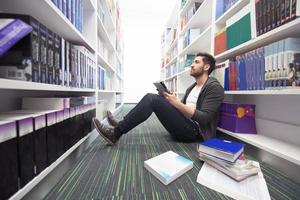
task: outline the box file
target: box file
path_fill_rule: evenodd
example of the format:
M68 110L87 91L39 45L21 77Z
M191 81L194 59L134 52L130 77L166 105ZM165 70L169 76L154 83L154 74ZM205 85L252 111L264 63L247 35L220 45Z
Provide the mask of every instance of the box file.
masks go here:
M16 121L17 129L18 151L19 173L20 181L20 185L21 187L25 186L28 182L32 180L35 174L34 171L35 171L34 166L34 145L33 124L33 119L31 115L25 114L15 114L4 113L0 114L0 120L5 120Z
M0 178L1 176L0 183L0 199L7 199L15 193L18 189L18 162L17 141L17 133L16 122L14 121L6 121L0 120L0 164L1 162L0 169Z
M35 174L38 174L44 170L47 166L47 151L46 130L46 111L28 110L14 110L16 111L11 111L6 113L15 114L27 114L32 116L33 120L33 127L34 133L33 131L34 139L34 152Z

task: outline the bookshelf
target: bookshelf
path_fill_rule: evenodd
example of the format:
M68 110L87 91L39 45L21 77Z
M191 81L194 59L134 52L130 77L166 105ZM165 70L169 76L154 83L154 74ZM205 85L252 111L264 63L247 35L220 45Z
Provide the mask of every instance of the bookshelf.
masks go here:
M73 21L55 5L56 1L48 0L26 0L22 1L14 0L8 1L0 0L1 7L0 12L29 15L35 18L51 32L53 32L72 44L83 47L77 47L88 51L89 59L85 61L90 68L87 70L85 80L89 85L79 86L77 84L51 84L0 78L0 113L22 109L22 97L55 97L59 96L78 97L87 96L96 98L95 102L96 106L91 107L90 105L82 107L70 108L68 112L60 110L51 114L55 119L52 125L48 124L46 128L55 124L55 130L59 131L63 121L71 119L74 123L76 118L83 122L77 130L84 130L85 133L80 133L80 138L73 138L75 142L68 149L64 149L66 153L57 158L54 162L47 163L47 168L39 174L35 174L34 178L23 187L19 189L18 194L11 199L17 199L21 198L37 184L71 153L77 149L84 141L95 137L95 132L86 133L87 128L83 128L83 123L91 129L91 115L96 116L101 120L105 119L104 111L107 110L114 112L121 108L123 101L123 49L124 49L119 7L118 0L82 0L82 27L79 27L79 23ZM105 84L103 88L98 87L98 82L102 81L99 75L100 68L105 70ZM69 123L70 130L74 127ZM77 17L72 15L73 20ZM68 78L69 74L63 76ZM84 99L88 101L92 98ZM59 64L61 69L63 65Z
M299 37L299 30L300 17L297 18L258 36L256 32L256 21L255 0L238 0L220 16L216 19L217 9L217 1L204 0L204 1L187 0L184 5L180 8L181 1L178 1L177 12L176 16L173 11L171 17L175 18L179 22L177 26L177 35L178 41L177 43L178 53L175 58L176 70L169 76L162 74L161 80L168 82L172 80L176 79L176 87L175 92L180 99L187 88L194 80L189 74L189 69L181 63L189 54L196 54L197 52L204 51L214 55L215 43L215 35L220 31L226 27L226 21L236 17L246 6L249 10L250 16L251 36L250 40L238 45L215 56L217 63L221 63L229 59L272 43L290 37ZM262 90L225 91L225 101L239 103L252 104L256 104L256 126L259 133L255 135L234 133L218 128L218 130L252 145L294 164L292 168L288 163L283 167L278 163L274 163L290 175L290 177L299 177L294 175L292 171L298 170L300 165L299 149L300 141L298 134L300 127L299 117L300 109L297 105L299 101L300 90L299 87L279 87ZM182 29L180 25L180 19L188 13L190 8L196 2L203 2L198 9ZM183 44L184 37L189 28L200 28L201 32L184 48ZM164 73L170 65L166 64L160 69ZM162 49L167 48L162 41ZM166 54L162 54L162 60L165 58ZM166 29L171 27L168 23ZM271 159L264 158L266 161Z
M238 139L255 146L265 150L284 159L285 159L298 165L300 165L300 150L299 146L287 143L280 140L265 136L261 134L249 134L237 133L231 132L221 128L217 128L218 130Z

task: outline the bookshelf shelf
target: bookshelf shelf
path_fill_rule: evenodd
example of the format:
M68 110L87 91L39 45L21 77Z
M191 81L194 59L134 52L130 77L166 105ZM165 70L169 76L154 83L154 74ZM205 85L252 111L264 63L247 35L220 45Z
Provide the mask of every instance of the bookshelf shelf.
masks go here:
M84 10L92 10L93 11L97 10L96 7L95 2L94 4L93 0L88 0L85 2L87 3L83 5L85 5Z
M215 24L218 26L221 25L219 26L223 26L225 27L226 20L228 20L230 18L245 6L250 3L250 0L241 0L239 1L238 1L229 9L221 16L216 20Z
M167 50L165 54L167 54L176 47L178 42L178 38L175 38L175 39L171 44Z
M115 22L111 13L109 10L109 9L106 3L104 3L104 9L108 12L106 12L108 16L108 18L107 16L109 23L108 21L108 25L107 30L110 30L115 32L116 31L116 27Z
M188 29L193 28L200 27L201 29L205 29L209 26L211 25L212 19L211 12L207 12L211 10L212 10L212 1L208 0L205 0L201 5L196 12L185 26L180 33L181 36L185 34L185 33Z
M98 54L98 64L99 62L101 66L107 70L112 71L114 74L116 72L114 68L102 57L103 56L98 53L97 56Z
M187 11L190 6L195 2L203 2L203 0L187 0L187 1L180 11L179 14L181 16L183 16Z
M189 75L190 71L190 69L186 69L182 71L177 74L179 76L185 76Z
M107 44L109 49L112 51L116 52L116 51L113 44L112 43L110 38L104 26L104 25L101 20L98 14L97 15L98 31L98 32L102 38L103 38L105 43Z
M222 132L248 143L260 148L273 154L289 161L294 163L298 165L300 165L300 149L298 146L283 142L277 139L273 139L273 138L262 135L256 134L250 134L234 133L223 129L218 127L217 129Z
M225 91L225 94L232 95L300 95L300 89L294 88L289 88L287 89L279 89L261 90L256 90L238 91Z
M176 55L173 59L164 66L166 68L177 62L177 57Z
M92 52L96 52L96 48L87 40L88 39L81 34L74 26L63 14L53 3L51 0L38 0L40 1L32 0L27 0L21 1L15 0L5 1L5 6L1 4L1 11L5 12L9 12L24 13L24 14L28 13L35 18L48 27L49 29L58 34L65 39L84 46ZM82 1L85 2L87 1Z
M77 88L63 86L57 85L52 85L48 84L31 82L21 81L16 80L2 79L0 77L0 89L11 90L25 90L44 91L57 91L76 92L95 92L95 89Z
M285 24L277 28L247 42L236 47L232 49L215 56L217 62L221 62L229 58L240 54L245 52L250 51L256 48L261 47L273 42L286 38L286 37L299 36L300 32L300 18L298 18Z
M188 46L181 52L180 51L179 56L182 56L188 54L194 54L200 51L204 51L208 49L210 49L211 45L211 26L208 27L208 28L201 33L197 39L196 39Z
M118 93L122 93L120 91L110 90L97 90L98 93L103 93L108 94L112 93L110 94Z
M166 78L164 81L168 81L172 79L177 77L177 74L173 74L175 75L172 75Z

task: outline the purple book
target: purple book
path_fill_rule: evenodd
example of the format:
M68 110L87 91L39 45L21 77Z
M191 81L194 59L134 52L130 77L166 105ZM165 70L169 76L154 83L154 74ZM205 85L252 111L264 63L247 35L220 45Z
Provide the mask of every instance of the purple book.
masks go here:
M31 26L18 19L0 19L0 56L1 56L5 53L15 44L20 40L30 33L33 29Z

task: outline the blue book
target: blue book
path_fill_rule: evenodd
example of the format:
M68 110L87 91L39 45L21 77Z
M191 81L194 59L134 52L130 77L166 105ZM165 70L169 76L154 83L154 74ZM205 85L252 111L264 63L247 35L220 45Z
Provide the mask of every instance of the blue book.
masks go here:
M1 19L0 22L0 56L1 56L6 52L15 44L31 32L33 29L31 26L18 19Z
M244 150L244 147L245 145L241 143L224 140L216 138L214 138L203 142L198 145L198 152L201 153L209 154L209 155L232 162L235 162L240 155Z

